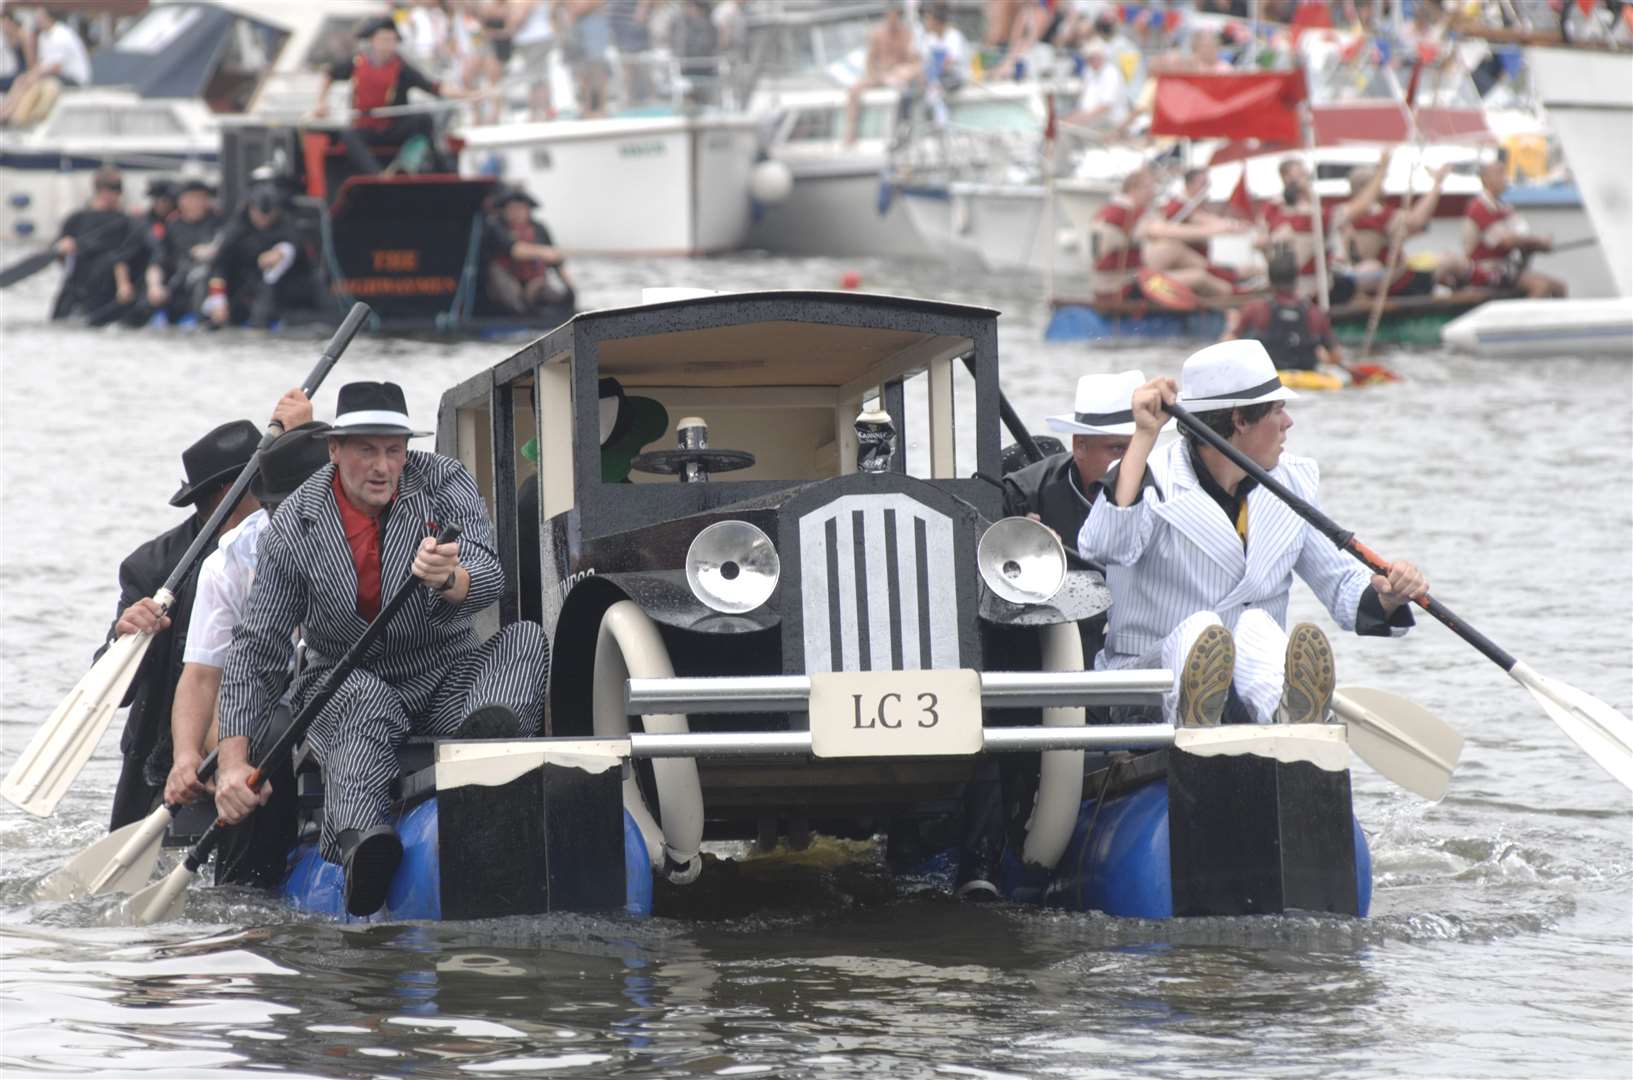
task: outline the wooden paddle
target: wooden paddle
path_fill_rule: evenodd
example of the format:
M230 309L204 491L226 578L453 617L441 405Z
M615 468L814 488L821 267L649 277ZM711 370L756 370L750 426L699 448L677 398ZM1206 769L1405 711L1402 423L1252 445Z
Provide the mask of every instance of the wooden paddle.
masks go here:
M1441 603L1426 594L1413 601L1497 665L1526 689L1549 716L1583 751L1621 783L1633 790L1633 722L1608 704L1576 688L1540 674L1496 645ZM1187 429L1230 460L1338 546L1378 574L1388 574L1389 563L1315 507L1304 501L1217 433L1195 418L1186 408L1174 402L1165 407Z
M288 754L386 629L390 620L408 604L421 580L410 574L355 642L326 675L317 691L257 762L247 782L252 790L259 791L270 767ZM115 920L121 924L144 925L177 917L183 907L185 892L229 825L219 818L204 833L183 860L169 875L125 900ZM454 543L462 533L458 525L444 525L437 538L438 544Z
M119 637L46 719L0 785L0 796L33 815L46 816L52 813L95 748L141 667L153 635L145 632ZM280 423L269 424L256 450L153 599L167 613L182 582L214 542L216 531L244 494L258 470L261 452L283 431ZM311 397L371 313L368 305L357 302L331 338L314 368L301 385L304 393Z

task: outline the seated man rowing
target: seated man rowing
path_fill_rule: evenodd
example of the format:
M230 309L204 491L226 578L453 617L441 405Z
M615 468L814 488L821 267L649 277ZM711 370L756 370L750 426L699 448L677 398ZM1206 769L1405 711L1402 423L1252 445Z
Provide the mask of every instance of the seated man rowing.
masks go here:
M1496 289L1520 289L1529 298L1553 298L1566 296L1565 282L1528 268L1533 253L1552 251L1553 243L1550 237L1530 234L1525 222L1502 197L1508 186L1507 169L1500 159L1483 164L1479 173L1482 184L1481 193L1468 205L1463 224L1465 251L1469 262L1468 283L1476 287Z
M1318 505L1318 472L1315 461L1281 453L1291 423L1284 404L1298 395L1282 386L1267 353L1256 341L1229 341L1206 347L1185 361L1181 392L1169 378L1154 379L1135 392L1131 405L1136 430L1127 452L1105 481L1108 497L1097 500L1077 540L1081 556L1103 563L1116 601L1110 611L1106 646L1096 663L1097 669L1166 668L1175 673L1175 687L1164 700L1165 716L1184 726L1212 726L1221 722L1312 723L1324 721L1335 685L1333 653L1325 634L1309 623L1285 631L1293 575L1303 578L1340 626L1362 635L1399 636L1414 624L1407 602L1429 589L1423 575L1408 561L1393 562L1387 576L1372 575L1225 457L1190 434L1155 450L1168 405L1176 400L1301 497Z
M1172 223L1158 214L1149 213L1158 188L1151 170L1142 167L1131 172L1122 182L1121 192L1095 215L1091 236L1091 287L1099 303L1140 298L1139 274L1145 268L1162 271L1166 277L1191 289L1199 297L1217 299L1231 295L1232 285L1209 272L1205 259L1186 244L1193 240L1202 240L1238 228L1235 223L1194 224L1187 222Z
M330 462L291 494L262 536L249 608L227 653L221 685L217 810L231 825L266 801L268 790L252 791L250 738L284 693L291 635L300 627L307 645L292 704L297 711L380 611L384 599L412 576L425 584L313 722L308 739L324 767L325 795L320 853L345 869L345 908L356 916L380 910L402 857L402 843L391 826L391 784L398 772L397 751L410 735L516 736L534 734L541 722L548 672L548 645L537 623L515 622L482 644L475 635L473 616L497 601L504 583L495 534L473 476L457 461L437 454L407 451L409 438L428 434L411 429L402 389L394 383L362 383L344 385L327 445ZM464 530L458 543L437 544L435 534L451 524Z

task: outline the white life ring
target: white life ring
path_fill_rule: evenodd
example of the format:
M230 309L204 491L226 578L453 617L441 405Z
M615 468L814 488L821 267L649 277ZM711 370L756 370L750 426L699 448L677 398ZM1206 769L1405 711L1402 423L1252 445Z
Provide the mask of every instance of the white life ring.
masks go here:
M700 849L704 819L702 794L696 762L691 758L667 758L653 761L662 825L653 817L640 791L632 765L623 781L623 803L642 833L653 866L679 885L695 880L701 869ZM625 709L625 685L628 678L673 678L673 664L655 624L636 603L626 599L616 602L603 613L597 637L592 680L592 716L595 736L622 737L631 731ZM684 714L651 714L642 717L644 730L655 733L685 733L689 728Z
M1053 870L1064 853L1075 829L1081 805L1083 789L1084 752L1080 750L1053 750L1042 752L1038 790L1032 814L1028 822L1022 854L1024 862ZM1043 627L1040 633L1042 671L1084 671L1081 637L1075 623L1062 623ZM1043 709L1043 726L1085 726L1086 710L1082 707Z

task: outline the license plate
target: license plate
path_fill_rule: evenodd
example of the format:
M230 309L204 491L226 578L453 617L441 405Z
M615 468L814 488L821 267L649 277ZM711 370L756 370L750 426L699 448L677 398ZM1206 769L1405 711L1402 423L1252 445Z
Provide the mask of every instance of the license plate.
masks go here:
M809 703L813 754L818 757L962 756L982 751L983 743L980 676L974 670L952 670L813 673Z

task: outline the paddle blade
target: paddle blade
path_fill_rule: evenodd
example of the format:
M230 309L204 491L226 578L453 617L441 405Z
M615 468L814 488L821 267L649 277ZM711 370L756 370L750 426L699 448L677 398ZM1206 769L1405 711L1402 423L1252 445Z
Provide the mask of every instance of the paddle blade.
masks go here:
M119 638L46 719L0 785L0 796L35 816L50 816L92 753L140 669L152 637L144 632Z
M1148 269L1140 272L1138 278L1141 293L1150 301L1165 309L1180 312L1194 312L1199 306L1198 298L1191 288L1159 271Z
M164 834L172 819L171 811L162 805L141 821L132 823L110 833L43 880L36 887L36 900L64 900L112 892L133 893L148 883L157 860Z
M1560 729L1609 774L1629 789L1633 789L1633 722L1608 704L1568 684L1540 675L1523 662L1517 662L1508 674L1526 688Z
M1464 746L1464 737L1432 713L1404 697L1375 689L1355 687L1336 690L1333 700L1334 710L1346 725L1350 746L1368 765L1394 783L1431 801L1438 801L1445 795Z
M0 290L23 281L51 265L55 258L55 253L49 248L19 260L0 271Z
M134 894L121 904L110 917L109 922L114 925L146 925L178 918L185 907L186 892L197 872L189 869L185 861L161 880Z

